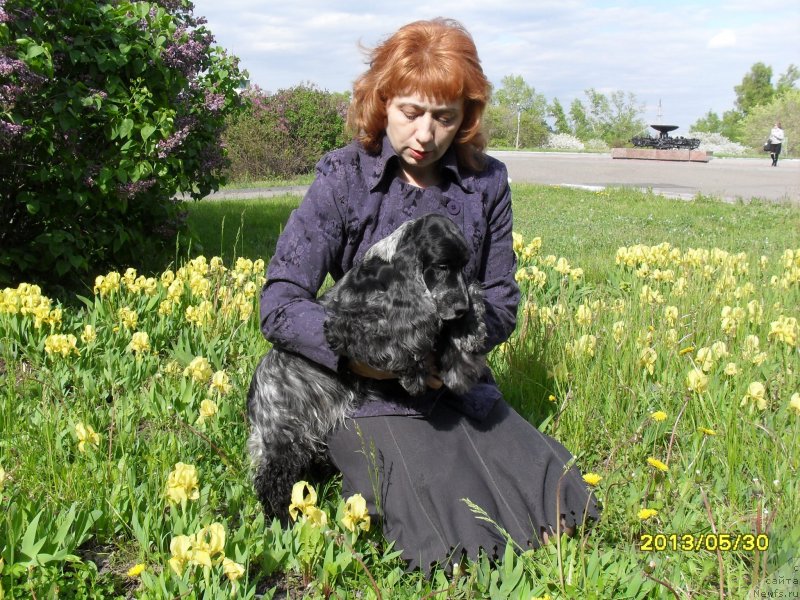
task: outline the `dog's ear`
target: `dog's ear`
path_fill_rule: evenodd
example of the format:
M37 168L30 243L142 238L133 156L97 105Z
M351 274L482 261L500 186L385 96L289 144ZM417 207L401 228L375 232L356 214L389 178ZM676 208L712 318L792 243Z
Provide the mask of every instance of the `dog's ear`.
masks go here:
M348 273L324 299L328 314L325 326L326 338L335 352L366 363L376 368L396 372L407 371L415 362L423 360L431 352L441 324L434 305L419 275L404 273L404 261L389 263L373 257Z
M439 350L440 376L445 385L457 394L465 393L476 383L484 371L485 363L484 347L486 342L487 334L485 323L485 306L482 292L478 284L474 283L469 286L470 310L461 318L446 322L443 329Z

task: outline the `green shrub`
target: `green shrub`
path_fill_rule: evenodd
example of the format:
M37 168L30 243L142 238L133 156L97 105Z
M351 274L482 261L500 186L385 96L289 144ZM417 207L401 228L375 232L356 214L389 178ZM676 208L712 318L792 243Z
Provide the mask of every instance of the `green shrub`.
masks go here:
M198 198L219 187L224 158L219 138L226 117L240 105L236 89L242 78L235 59L217 47L203 20L194 17L188 1L133 2L122 0L8 0L0 6L0 221L6 226L0 229L0 286L24 280L54 287L81 288L80 281L96 271L128 264L142 265L143 256L154 260L174 246L177 233L183 228L183 217L172 197L181 191Z
M243 95L246 101L246 110L229 118L224 137L231 161L229 176L235 180L251 180L275 177L287 177L311 171L323 154L347 143L344 128L347 105L347 96L321 90L310 84L303 84L271 94L265 93L257 87L247 90Z

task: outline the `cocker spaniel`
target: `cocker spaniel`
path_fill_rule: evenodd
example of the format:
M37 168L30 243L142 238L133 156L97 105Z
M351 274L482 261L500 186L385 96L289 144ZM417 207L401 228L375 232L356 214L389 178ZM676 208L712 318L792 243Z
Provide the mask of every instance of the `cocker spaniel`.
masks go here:
M435 357L439 378L453 393L464 394L477 382L485 367L484 344L486 339L485 308L479 284L465 282L463 270L471 254L460 229L444 216L432 214L407 222L368 250L362 263L349 271L318 300L326 309L325 336L333 351L340 355L395 374L403 388L412 396L425 392L431 354ZM251 430L248 447L255 470L254 486L267 518L276 516L286 523L292 485L312 475L327 464L324 438L358 407L371 398L384 398L385 388L372 379L358 376L345 369L338 373L276 346L262 359L256 369L248 393L247 407Z

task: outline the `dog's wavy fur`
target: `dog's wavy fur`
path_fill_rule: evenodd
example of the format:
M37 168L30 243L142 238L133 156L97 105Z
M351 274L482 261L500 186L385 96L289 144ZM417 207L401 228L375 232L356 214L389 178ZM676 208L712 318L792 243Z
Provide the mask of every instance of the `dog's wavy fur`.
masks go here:
M318 300L326 308L325 336L335 353L396 374L402 387L412 395L424 393L429 372L426 361L430 354L436 355L439 375L445 386L458 395L467 392L477 381L485 369L484 344L486 339L485 308L479 284L464 282L463 268L469 259L469 248L460 230L445 217L432 214L406 223L368 250L362 263L349 271ZM275 347L259 362L250 385L247 404L251 430L248 446L254 469L254 486L267 518L276 516L286 523L292 485L299 480L330 474L324 440L329 433L367 399L383 397L385 386L348 372L336 373L297 354Z

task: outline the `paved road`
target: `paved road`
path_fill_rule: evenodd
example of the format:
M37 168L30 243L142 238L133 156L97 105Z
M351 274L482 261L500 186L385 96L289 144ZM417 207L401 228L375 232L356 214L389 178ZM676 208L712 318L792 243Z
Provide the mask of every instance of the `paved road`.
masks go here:
M633 187L675 198L691 199L699 193L729 201L748 201L755 198L784 202L800 207L800 159L781 160L778 167L772 168L768 157L760 159L714 158L708 163L613 159L607 154L520 152L507 152L493 151L489 153L506 163L512 181L520 183L532 183L601 189L605 187ZM290 188L264 188L223 191L210 195L208 199L269 197L288 193L305 194L306 186L295 186Z
M756 198L787 202L800 206L800 159L780 160L778 167L773 168L767 155L761 159L714 158L708 163L615 159L606 154L511 152L489 152L507 165L511 179L517 182L586 187L633 187L652 190L656 193L679 198L693 198L699 193L732 201L740 199L747 201Z

